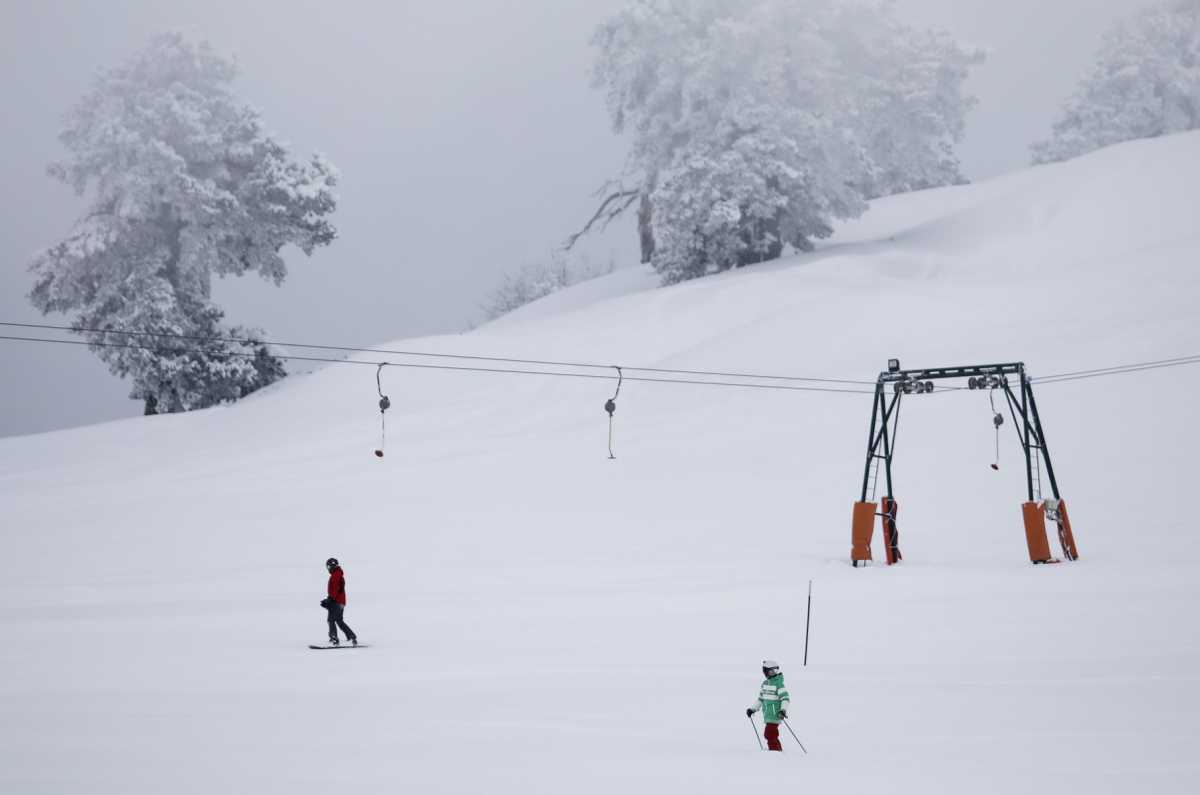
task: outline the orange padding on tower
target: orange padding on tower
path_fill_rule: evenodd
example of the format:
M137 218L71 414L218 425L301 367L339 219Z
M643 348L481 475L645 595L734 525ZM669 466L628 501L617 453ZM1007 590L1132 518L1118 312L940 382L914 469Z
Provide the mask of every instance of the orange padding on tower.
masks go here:
M1022 508L1026 535L1030 558L1033 563L1045 563L1052 560L1049 548L1046 531L1044 507L1037 502L1024 502Z
M892 497L883 497L881 501L881 514L882 536L888 565L892 565L900 561L902 557L898 545L898 529L896 519L898 511L898 504Z
M854 564L872 560L871 547L877 504L873 502L856 502L853 507L852 530L852 560Z
M1065 502L1060 500L1058 507L1058 512L1059 516L1058 525L1060 540L1064 555L1067 559L1073 561L1079 558L1073 535L1068 514L1066 508Z

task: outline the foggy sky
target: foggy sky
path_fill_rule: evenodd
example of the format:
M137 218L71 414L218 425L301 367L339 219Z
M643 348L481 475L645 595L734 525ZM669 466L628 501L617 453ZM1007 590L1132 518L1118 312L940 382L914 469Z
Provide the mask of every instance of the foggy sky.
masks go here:
M69 318L36 314L25 297L32 283L26 267L33 252L64 237L83 206L68 188L44 175L46 164L64 155L56 140L62 115L86 92L96 71L119 64L158 32L176 30L238 61L243 74L233 88L301 158L320 150L342 171L337 242L309 258L289 250L290 277L279 289L251 277L220 282L213 291L229 322L263 326L271 339L366 346L407 336L463 332L478 316L477 305L504 272L544 257L594 210L593 191L622 165L625 144L610 133L602 96L588 86L591 30L625 0L546 0L338 3L303 0L107 0L107 2L0 3L0 320L65 324ZM967 85L980 100L959 150L966 176L976 180L1026 166L1030 142L1046 136L1052 120L1112 22L1147 4L1142 0L895 0L903 18L945 28L962 41L986 47L991 55ZM40 431L137 414L141 405L127 399L129 383L117 380L87 349L0 341L0 436ZM636 262L636 243L631 223L587 244L594 261Z

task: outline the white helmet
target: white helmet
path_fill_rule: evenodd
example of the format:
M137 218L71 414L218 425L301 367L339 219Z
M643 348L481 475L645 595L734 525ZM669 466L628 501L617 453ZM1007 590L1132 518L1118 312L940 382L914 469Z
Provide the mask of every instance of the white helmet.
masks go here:
M779 674L780 672L780 664L776 661L768 659L769 660L763 660L762 665L764 675L769 678Z

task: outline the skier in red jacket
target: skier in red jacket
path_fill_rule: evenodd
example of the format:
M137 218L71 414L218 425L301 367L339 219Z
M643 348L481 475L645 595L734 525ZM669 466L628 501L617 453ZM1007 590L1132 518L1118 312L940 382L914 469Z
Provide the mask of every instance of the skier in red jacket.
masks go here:
M330 575L327 589L328 595L320 604L328 610L329 643L333 646L339 645L337 630L339 627L353 646L357 646L357 637L350 627L343 620L344 610L346 603L345 577L337 559L331 557L326 562L326 567Z

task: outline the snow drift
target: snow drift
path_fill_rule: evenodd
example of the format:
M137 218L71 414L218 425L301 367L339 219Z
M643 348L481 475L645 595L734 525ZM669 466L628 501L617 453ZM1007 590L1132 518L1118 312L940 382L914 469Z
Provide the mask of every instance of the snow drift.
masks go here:
M616 461L607 460L605 402L614 382L387 368L389 454L378 461L374 368L345 365L297 377L234 406L0 441L0 523L9 570L1 585L0 790L8 792L327 792L331 787L422 792L751 792L774 786L816 792L1187 792L1194 784L1200 653L1189 465L1200 436L1191 414L1200 373L1184 368L1043 386L1037 395L1082 558L1076 564L1029 566L1020 522L1025 479L1016 441L1003 435L1000 472L990 470L994 440L984 394L938 394L906 400L895 465L904 565L849 568L849 513L860 484L871 396L625 383L616 417ZM984 183L887 199L815 253L660 290L625 272L552 300L467 335L390 343L408 350L872 380L891 356L911 367L1023 360L1036 375L1195 353L1200 347L1195 186L1200 182L1200 134L1130 144ZM811 753L760 754L744 715L764 656L781 660L793 698L792 724ZM323 637L324 559L333 554L346 566L350 604L345 617L371 649L312 653L304 645ZM801 667L808 580L815 591L809 666Z

